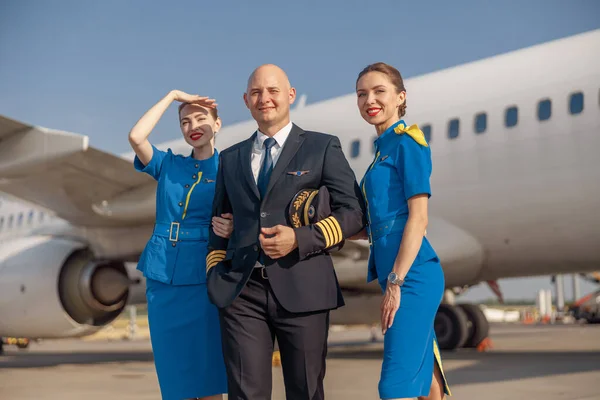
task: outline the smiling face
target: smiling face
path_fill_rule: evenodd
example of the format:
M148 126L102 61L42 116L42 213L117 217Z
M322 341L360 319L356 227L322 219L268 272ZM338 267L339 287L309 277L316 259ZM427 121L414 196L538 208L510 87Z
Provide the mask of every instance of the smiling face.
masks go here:
M399 109L404 104L406 96L405 91L399 91L390 78L385 73L377 71L372 71L366 73L360 77L357 83L357 104L362 117L370 124L375 125L379 134L400 119Z
M185 141L194 148L200 148L213 143L215 133L219 131L221 124L220 118L216 117L216 111L212 111L195 104L185 104L180 111L180 127Z
M290 118L290 105L294 102L296 95L295 89L291 87L287 76L283 70L277 66L268 64L258 68L253 72L248 81L247 91L244 94L244 101L251 113L253 118L257 121L259 128L263 133L268 134L275 133L289 122Z

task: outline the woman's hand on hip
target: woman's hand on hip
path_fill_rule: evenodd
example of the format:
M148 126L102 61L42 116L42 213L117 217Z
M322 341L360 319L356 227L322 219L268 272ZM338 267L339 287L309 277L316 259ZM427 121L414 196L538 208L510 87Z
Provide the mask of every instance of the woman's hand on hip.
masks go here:
M221 214L221 217L212 217L212 225L214 233L218 236L227 239L229 239L233 231L233 215L229 213Z
M382 333L385 334L387 330L391 327L394 321L395 315L400 305L401 296L401 292L400 287L394 284L388 283L382 300L381 307L381 321Z
M184 103L188 103L197 104L204 107L211 108L217 107L216 100L205 96L193 95L187 93L179 90L172 90L171 94L174 100Z

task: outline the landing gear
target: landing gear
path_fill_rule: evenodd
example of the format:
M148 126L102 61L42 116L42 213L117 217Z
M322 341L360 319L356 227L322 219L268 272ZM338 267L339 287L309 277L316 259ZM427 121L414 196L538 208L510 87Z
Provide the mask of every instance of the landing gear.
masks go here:
M437 313L434 324L434 328L440 349L445 350L453 350L464 347L469 348L475 348L486 339L489 333L489 324L485 316L479 307L475 305L469 304L452 305L448 304L441 304Z
M440 304L434 323L434 329L436 334L439 347L443 350L453 350L462 347L467 339L468 331L468 320L464 311L459 307L447 304Z
M482 310L476 305L467 303L458 305L465 313L468 319L468 331L467 338L464 344L464 348L477 348L482 341L488 337L489 333L489 323Z
M3 345L4 347L3 338L0 337L0 356L3 355L4 351Z

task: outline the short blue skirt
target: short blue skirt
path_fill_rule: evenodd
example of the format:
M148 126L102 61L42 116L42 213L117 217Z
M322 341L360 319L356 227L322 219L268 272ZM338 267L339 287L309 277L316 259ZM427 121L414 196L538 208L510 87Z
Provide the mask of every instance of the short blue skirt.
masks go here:
M379 386L380 399L409 398L429 395L432 379L434 360L437 364L443 378L445 394L450 395L450 391L444 374L434 329L434 320L444 292L444 274L439 260L435 256L432 260L412 265L401 288L401 300L391 328L387 330L384 339L384 353ZM391 271L399 250L402 233L397 233L384 236L374 241L375 263L381 288L385 291L388 275Z
M156 370L163 400L179 400L227 393L227 377L222 353L220 329L217 308L208 300L206 284L192 285L169 285L150 279L146 279L146 291L148 306L148 316L151 340Z

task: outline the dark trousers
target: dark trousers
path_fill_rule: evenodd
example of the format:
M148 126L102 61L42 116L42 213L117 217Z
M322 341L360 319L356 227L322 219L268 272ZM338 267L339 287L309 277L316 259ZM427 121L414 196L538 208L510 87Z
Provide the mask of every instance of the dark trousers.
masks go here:
M272 387L272 357L275 336L279 345L286 393L286 398L290 400L315 400L324 399L323 381L325 374L325 363L329 322L329 311L306 313L290 313L281 307L274 296L267 278L263 278L261 270L255 268L248 282L240 294L229 307L219 310L223 350L228 378L228 395L230 400L263 400L271 399Z

